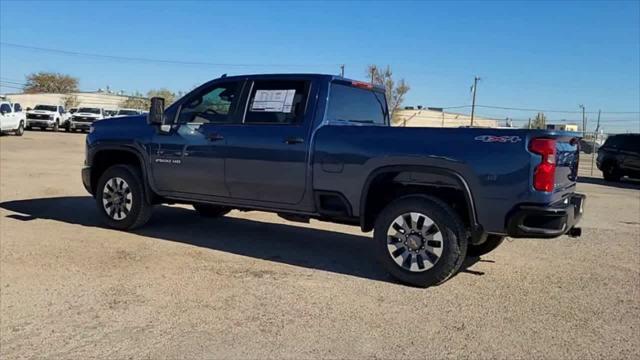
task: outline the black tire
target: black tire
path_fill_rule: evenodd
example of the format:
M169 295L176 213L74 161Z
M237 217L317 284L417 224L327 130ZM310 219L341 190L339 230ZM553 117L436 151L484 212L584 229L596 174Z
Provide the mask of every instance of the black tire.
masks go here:
M613 162L609 162L604 165L602 172L603 174L603 178L607 181L618 181L621 179L622 175L619 169L615 163Z
M201 216L210 218L214 218L221 217L225 215L231 211L231 208L226 207L207 204L193 204L195 211Z
M56 120L56 121L53 126L53 129L52 129L54 132L58 132L59 130L59 120Z
M142 177L139 170L135 167L128 165L114 165L106 170L99 179L97 186L95 195L96 205L102 221L109 227L121 230L129 230L137 228L143 225L150 219L152 212L152 205L147 202L144 192ZM105 188L108 182L116 178L123 179L126 183L130 190L131 196L130 202L131 206L129 212L123 212L125 218L119 219L112 218L112 215L108 214L102 199L109 199L105 195Z
M19 124L19 126L15 131L15 135L18 136L22 136L24 133L24 123L22 120Z
M494 250L503 243L505 237L497 235L488 235L486 240L484 243L477 245L469 244L467 251L467 256L476 257L487 254Z
M393 277L406 284L421 287L433 286L444 282L459 270L466 256L468 234L459 216L445 203L435 198L424 196L409 196L394 201L384 208L376 219L374 231L374 241L378 260ZM442 253L433 266L426 271L416 272L410 271L397 264L388 249L388 238L391 238L387 234L395 219L406 213L417 212L425 215L431 219L440 231L442 235Z
M28 125L25 127L26 130L31 131L32 129L32 127Z
M70 124L68 123L66 123L65 126L65 130L66 132L70 132L71 130Z

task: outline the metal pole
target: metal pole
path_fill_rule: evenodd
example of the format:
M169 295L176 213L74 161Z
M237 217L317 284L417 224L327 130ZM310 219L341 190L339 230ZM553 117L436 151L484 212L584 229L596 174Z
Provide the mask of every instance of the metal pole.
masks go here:
M528 121L528 129L531 129L531 118L529 118Z
M477 83L480 78L476 76L474 79L473 91L472 100L471 122L471 127L473 127L474 123L475 103L476 99L476 95Z
M583 137L585 137L586 131L586 122L585 113L585 109L584 105L579 105L579 106L582 110L582 127Z
M600 122L601 110L599 110L598 113L597 125L593 140L592 148L592 152L591 171L591 175L593 175L596 147L596 142L598 134Z
M371 69L371 84L374 84L374 75L376 70L376 66L372 66Z
M341 77L344 77L344 72L345 66L343 63L341 66L340 64L341 73Z
M442 127L444 127L445 123L445 115L443 110L442 112Z

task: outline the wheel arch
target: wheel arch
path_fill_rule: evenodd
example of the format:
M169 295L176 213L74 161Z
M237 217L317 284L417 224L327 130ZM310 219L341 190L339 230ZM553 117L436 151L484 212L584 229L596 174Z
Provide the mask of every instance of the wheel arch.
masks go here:
M91 174L90 178L91 182L91 190L92 194L96 194L96 189L97 183L100 177L109 167L120 164L128 164L134 166L139 169L142 177L143 187L146 199L151 203L155 194L150 188L148 182L148 170L145 164L144 158L140 152L134 148L126 146L117 146L107 145L105 146L99 146L93 149L91 157Z
M378 168L370 173L363 186L360 201L360 224L362 231L367 232L373 229L375 220L380 211L391 201L400 197L411 195L426 195L433 196L449 203L453 201L454 205L458 204L458 209L466 224L475 230L480 227L477 220L477 215L472 193L467 181L459 174L453 170L436 167L415 165L396 165ZM380 188L386 191L381 191L382 195L376 193Z

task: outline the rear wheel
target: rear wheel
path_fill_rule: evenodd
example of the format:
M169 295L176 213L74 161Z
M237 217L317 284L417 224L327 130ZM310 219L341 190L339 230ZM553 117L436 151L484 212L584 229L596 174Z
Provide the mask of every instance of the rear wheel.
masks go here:
M614 162L608 162L603 168L603 178L608 181L619 181L622 176L621 172L617 166Z
M231 211L231 209L227 207L207 204L193 204L194 208L198 214L204 217L215 218L220 217L225 215Z
M468 246L467 255L475 257L479 256L484 255L494 250L501 245L505 238L504 236L492 235L488 235L486 240L484 243L477 245L469 244Z
M142 178L139 170L132 166L128 165L116 165L107 169L100 178L97 185L95 197L98 210L104 223L113 228L123 230L133 229L144 225L150 218L152 211L152 205L147 202L144 194Z
M15 135L18 136L22 136L24 133L24 123L22 120L19 124L18 128L15 131Z
M376 220L374 236L377 257L380 262L390 274L401 282L420 287L426 287L442 283L458 271L465 258L467 249L467 233L459 216L446 204L434 198L417 196L398 199L387 206L380 214Z

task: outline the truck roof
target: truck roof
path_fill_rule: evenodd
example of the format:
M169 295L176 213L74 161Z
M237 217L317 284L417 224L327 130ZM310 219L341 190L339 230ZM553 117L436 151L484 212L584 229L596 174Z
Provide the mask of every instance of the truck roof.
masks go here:
M229 76L223 75L221 77L211 80L212 81L223 79L237 80L242 79L249 79L251 80L269 78L279 78L288 79L286 78L298 79L302 78L309 79L318 79L329 82L335 80L354 83L367 83L362 81L331 74L311 73L272 73L270 74L246 74ZM384 90L384 87L378 84L374 84L374 88L378 90Z

